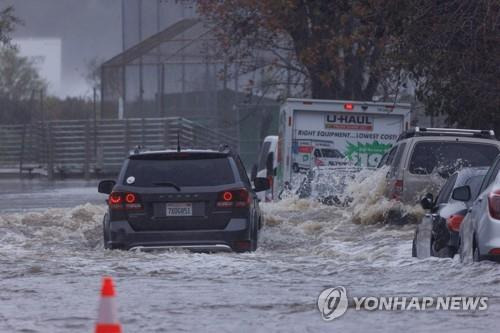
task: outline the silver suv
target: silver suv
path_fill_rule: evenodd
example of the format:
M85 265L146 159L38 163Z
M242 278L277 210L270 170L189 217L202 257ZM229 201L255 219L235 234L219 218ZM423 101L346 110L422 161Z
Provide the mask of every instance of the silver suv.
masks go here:
M387 184L385 195L391 199L399 200L407 204L416 204L425 193L431 193L435 196L448 177L456 171L464 167L489 167L494 161L500 150L500 142L496 140L493 131L486 130L471 130L440 128L417 128L402 134L396 143L384 157L379 166L388 166L389 170L386 176Z
M465 218L460 229L460 248L459 252L462 260L466 261L472 256L473 261L479 261L485 259L500 261L500 155L488 171L479 190L479 195L474 198L474 191L468 186L457 187L452 193L454 200L467 201L472 197L474 201Z

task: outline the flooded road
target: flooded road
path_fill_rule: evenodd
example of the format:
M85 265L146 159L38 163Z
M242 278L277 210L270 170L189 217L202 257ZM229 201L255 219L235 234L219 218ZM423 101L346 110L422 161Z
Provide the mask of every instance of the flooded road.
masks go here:
M323 330L353 332L437 331L442 332L498 331L500 304L500 265L488 262L464 265L457 259L416 259L411 257L411 243L415 225L393 226L374 224L388 204L384 201L367 199L356 201L352 208L327 207L313 201L290 198L277 203L263 204L267 223L260 236L260 248L253 254L195 254L183 251L160 252L155 253L108 251L102 248L101 227L105 196L96 193L94 184L76 183L45 185L41 183L3 186L0 195L0 332L88 332L93 330L102 275L111 275L115 278L119 316L125 332L206 331L234 332L275 331L298 332ZM444 311L428 311L422 312L356 311L350 306L345 315L330 322L323 322L317 308L317 297L324 288L344 286L350 296L489 296L489 310L480 312ZM363 185L358 189L360 198L377 191L376 186Z

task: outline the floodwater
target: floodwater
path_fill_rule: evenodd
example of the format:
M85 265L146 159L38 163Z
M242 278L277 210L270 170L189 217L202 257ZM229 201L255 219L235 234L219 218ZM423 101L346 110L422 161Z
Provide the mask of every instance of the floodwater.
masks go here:
M263 204L267 223L260 236L260 248L253 254L196 254L183 251L148 253L103 250L101 228L105 196L95 193L95 183L67 182L48 184L41 181L0 181L0 332L89 332L93 330L102 275L110 275L115 279L119 317L125 332L207 331L232 332L276 331L295 332L326 330L340 332L430 332L497 332L500 321L500 265L488 262L464 265L457 259L411 258L411 243L415 225L393 226L376 223L392 203L379 199L380 183L376 175L353 187L356 198L351 209L324 206L314 201L289 198L277 203ZM317 297L323 289L337 286L346 287L349 296L489 296L489 310L477 312L447 311L356 311L350 306L345 315L330 322L323 321L317 309ZM418 215L418 208L404 207Z

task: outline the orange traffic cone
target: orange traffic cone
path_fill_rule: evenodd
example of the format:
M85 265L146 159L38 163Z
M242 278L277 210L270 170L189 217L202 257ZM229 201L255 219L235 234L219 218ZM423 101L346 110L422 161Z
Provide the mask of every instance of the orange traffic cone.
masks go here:
M101 297L99 307L98 315L98 319L96 324L95 333L120 333L122 332L120 323L118 322L116 306L114 302L115 293L114 288L113 281L111 277L104 277L102 281Z

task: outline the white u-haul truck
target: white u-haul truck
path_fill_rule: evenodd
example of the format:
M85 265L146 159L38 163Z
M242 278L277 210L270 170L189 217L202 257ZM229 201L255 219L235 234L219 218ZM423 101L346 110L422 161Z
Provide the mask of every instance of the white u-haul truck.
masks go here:
M293 183L292 178L298 173L306 170L315 166L328 166L349 165L365 167L376 167L382 156L397 140L400 134L410 127L410 104L353 101L299 99L287 99L280 109L277 161L273 193L278 194L289 184Z

